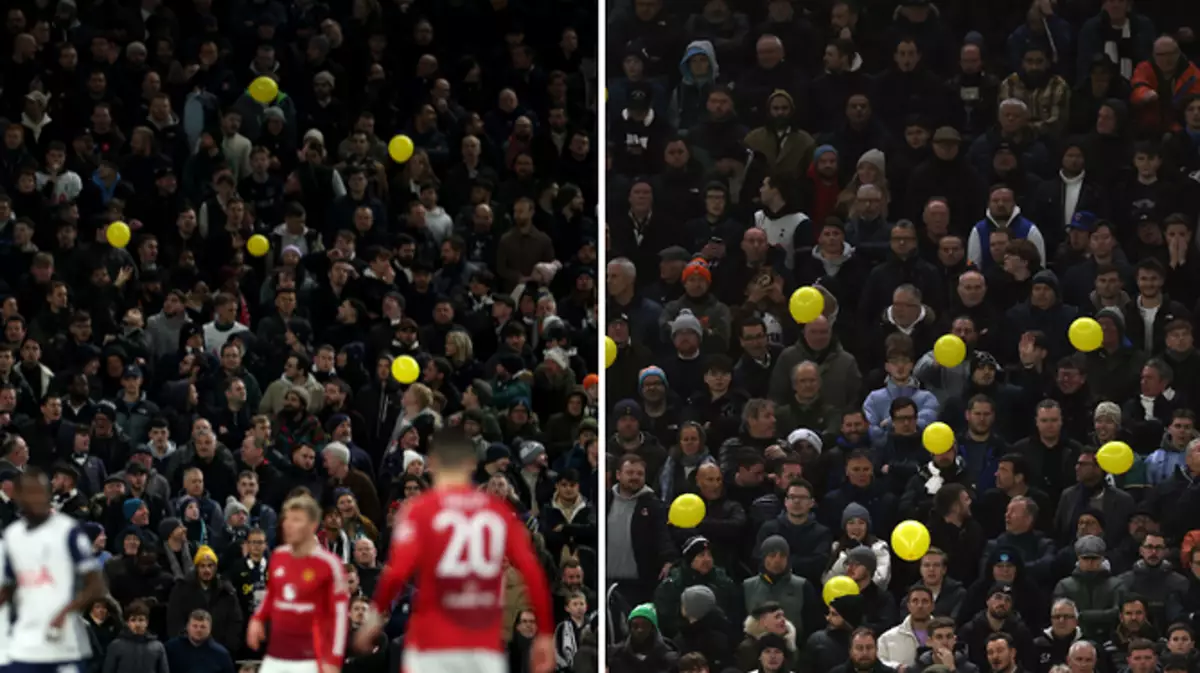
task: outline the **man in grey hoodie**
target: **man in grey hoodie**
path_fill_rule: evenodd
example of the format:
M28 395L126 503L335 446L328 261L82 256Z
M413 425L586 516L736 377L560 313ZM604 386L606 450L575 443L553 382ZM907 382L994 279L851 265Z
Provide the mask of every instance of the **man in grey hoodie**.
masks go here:
M630 605L651 602L658 581L668 573L673 559L678 556L667 530L667 510L664 504L646 484L646 464L644 459L634 453L620 457L616 483L612 488L608 500L607 532L607 576L611 583L619 585L618 590Z
M146 329L150 354L155 362L164 355L179 351L179 336L182 327L191 321L187 314L185 307L185 294L180 290L176 289L171 291L165 296L162 310L148 319Z

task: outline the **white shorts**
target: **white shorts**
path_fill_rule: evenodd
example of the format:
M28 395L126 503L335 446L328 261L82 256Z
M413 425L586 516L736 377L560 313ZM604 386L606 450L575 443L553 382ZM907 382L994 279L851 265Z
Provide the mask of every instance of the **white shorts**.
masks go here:
M405 648L400 673L508 673L508 663L506 655L498 652L479 650L449 650L420 652ZM271 673L264 670L259 673Z
M320 673L316 660L287 660L275 658L267 656L262 661L259 673Z

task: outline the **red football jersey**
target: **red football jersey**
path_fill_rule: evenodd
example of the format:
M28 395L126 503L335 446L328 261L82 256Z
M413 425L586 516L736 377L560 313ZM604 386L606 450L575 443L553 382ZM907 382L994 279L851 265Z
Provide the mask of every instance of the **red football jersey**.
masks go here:
M349 589L341 559L318 546L307 556L295 556L289 546L280 546L269 558L269 577L265 596L254 616L269 625L267 656L284 660L316 660L318 664L331 663L340 666L344 658L348 625Z
M411 575L417 574L417 593L404 644L418 651L480 650L501 652L505 557L524 577L541 634L553 634L554 627L548 583L525 528L509 505L498 498L472 487L434 489L415 498L398 513L394 526L389 563L383 572L373 601L377 610L386 614Z

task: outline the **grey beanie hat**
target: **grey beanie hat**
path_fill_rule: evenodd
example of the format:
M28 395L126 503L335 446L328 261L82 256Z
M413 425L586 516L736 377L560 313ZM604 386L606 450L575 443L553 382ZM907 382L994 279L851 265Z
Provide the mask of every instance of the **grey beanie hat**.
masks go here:
M779 535L773 535L764 539L760 546L760 555L764 558L772 554L781 553L779 554L790 555L790 547L786 539Z
M689 619L700 620L709 614L716 606L716 597L711 589L703 585L695 585L683 590L681 598L681 604L683 612Z
M862 566L867 569L869 574L873 575L876 570L878 561L873 550L865 546L860 546L847 553L847 563L854 563Z
M867 524L869 531L872 525L871 515L868 510L858 503L852 502L844 509L841 519L841 526L843 530L847 523L852 519L858 518L864 520Z

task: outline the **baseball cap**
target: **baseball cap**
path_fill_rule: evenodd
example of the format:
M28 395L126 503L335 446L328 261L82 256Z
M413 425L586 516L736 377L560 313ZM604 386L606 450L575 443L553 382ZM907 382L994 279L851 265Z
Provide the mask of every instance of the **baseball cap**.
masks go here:
M942 126L937 129L933 136L933 142L950 142L961 143L962 139L961 135L958 130L951 126Z

